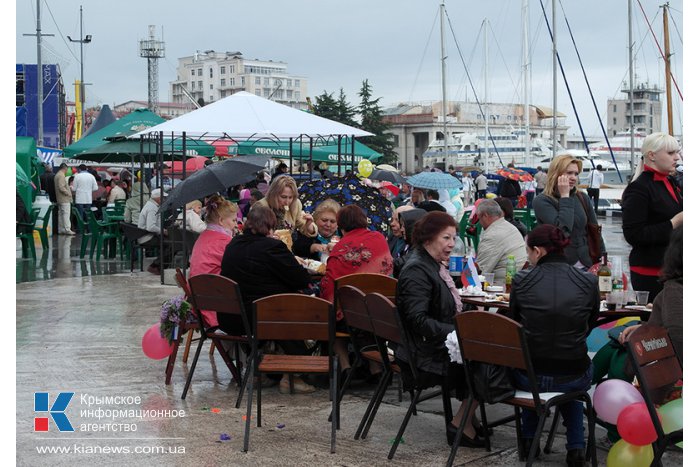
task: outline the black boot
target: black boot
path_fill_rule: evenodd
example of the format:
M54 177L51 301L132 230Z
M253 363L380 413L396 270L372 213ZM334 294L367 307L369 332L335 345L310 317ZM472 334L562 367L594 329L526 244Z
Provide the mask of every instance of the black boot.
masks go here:
M567 467L584 467L586 463L585 460L585 449L571 449L573 450L568 450L566 459Z

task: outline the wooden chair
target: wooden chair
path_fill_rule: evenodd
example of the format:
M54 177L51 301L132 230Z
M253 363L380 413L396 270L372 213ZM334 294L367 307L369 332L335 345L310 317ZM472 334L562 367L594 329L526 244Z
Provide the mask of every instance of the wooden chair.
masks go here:
M650 414L658 439L652 444L654 451L654 457L651 466L662 466L661 457L668 446L679 442L683 440L683 429L668 433L664 433L655 405L663 402L670 388L683 377L683 372L667 331L662 327L651 325L643 325L631 333L626 344L628 354L631 358L636 376L640 384L642 394Z
M383 341L388 341L407 350L409 358L408 364L413 375L413 380L418 382L418 373L413 346L406 332L395 304L391 302L388 298L376 293L368 293L365 299L370 319L374 333L378 342ZM421 396L424 390L429 388L416 385L412 388L407 388L414 391L411 398L411 403L407 411L388 455L389 460L393 458L412 414L416 414L416 407L418 403L438 395L442 395L445 423L450 423L452 416L450 393L446 379L442 382L440 390ZM394 363L389 360L388 355L382 353L384 362L390 369L385 372L379 386L379 391L375 399L375 403L371 408L371 412L364 428L364 437L369 429L388 385L389 377L388 373L397 371L393 369Z
M259 299L254 302L253 325L254 331L252 361L255 376L267 373L285 374L283 373L328 374L330 378L331 418L331 454L336 450L336 431L338 424L337 383L338 365L337 357L333 353L336 317L331 303L323 299L301 294L278 294ZM260 340L309 340L328 341L328 356L303 355L284 355L266 354L259 347ZM248 400L243 451L248 452L253 392L253 379L247 379ZM257 426L261 428L261 385L257 385ZM290 388L293 393L293 378L290 374Z
M178 333L177 338L174 342L173 348L169 357L166 367L166 372L165 384L169 385L171 381L171 378L178 352L180 341L185 333L187 333L187 339L185 345L184 353L189 354L189 347L193 339L193 334L195 330L199 330L199 323L189 323L185 320L181 320L178 326ZM192 302L190 289L185 276L180 268L176 268L175 277L177 283L183 291L186 300L191 303ZM183 360L185 362L188 360L186 355ZM198 338L194 340L200 340Z
M203 344L206 339L211 339L231 372L239 387L239 392L236 404L236 408L240 407L245 385L240 373L241 363L237 357L235 366L222 344L223 340L235 344L252 344L250 328L238 285L235 281L220 275L212 274L202 274L189 278L192 304L197 311L198 322L201 336L199 342L181 398L184 400L190 385ZM238 315L241 319L246 335L232 335L216 333L216 328L206 329L201 309L214 311L218 313L226 313ZM248 378L250 371L245 371L244 379ZM248 360L248 369L252 355L252 353Z
M365 294L374 292L382 294L388 298L393 302L396 292L397 280L389 276L371 273L354 273L337 278L334 283L335 293L334 292L335 301L334 305L336 310L344 311L342 305L338 299L338 290L344 286L353 286ZM337 332L336 337L341 338L350 338L355 352L355 358L351 367L341 386L338 398L341 401L352 380L354 373L359 366L363 359L380 363L378 352L363 354L357 351L358 334L351 335L350 333Z
M481 311L471 311L459 314L455 318L456 330L469 386L474 388L474 378L469 362L477 362L505 366L513 369L526 371L532 392L516 391L515 397L500 402L514 407L514 415L491 423L487 421L484 401L478 399L481 410L482 423L485 428L486 449L490 451L490 441L487 429L515 420L519 455L522 462L524 456L521 432L520 413L521 409L534 411L538 417L538 423L530 450L527 454L527 467L532 466L546 419L550 412L550 408L572 401L583 401L586 405L586 413L588 420L588 442L586 458L591 460L593 466L597 465L595 442L595 415L589 395L586 391L576 391L565 393L548 393L546 397L538 391L537 380L531 360L523 327L515 321L499 314ZM468 413L466 411L457 430L458 435L453 444L447 465L452 466L459 443L459 437L466 423Z

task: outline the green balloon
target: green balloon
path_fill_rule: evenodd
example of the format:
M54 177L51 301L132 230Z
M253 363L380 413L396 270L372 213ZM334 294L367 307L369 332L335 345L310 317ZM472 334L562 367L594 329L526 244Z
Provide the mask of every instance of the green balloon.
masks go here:
M649 467L654 457L652 445L636 446L629 443L621 439L611 447L607 457L607 467Z
M658 409L658 412L661 418L661 422L664 433L667 434L683 428L683 405L682 398L678 398L665 404ZM682 448L682 441L676 445Z

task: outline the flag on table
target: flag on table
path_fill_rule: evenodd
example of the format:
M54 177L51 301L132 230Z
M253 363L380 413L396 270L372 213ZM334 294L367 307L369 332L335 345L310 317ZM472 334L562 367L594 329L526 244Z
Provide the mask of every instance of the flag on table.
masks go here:
M464 268L462 274L462 282L463 286L469 285L474 286L481 285L475 265L471 255L467 257L467 268Z

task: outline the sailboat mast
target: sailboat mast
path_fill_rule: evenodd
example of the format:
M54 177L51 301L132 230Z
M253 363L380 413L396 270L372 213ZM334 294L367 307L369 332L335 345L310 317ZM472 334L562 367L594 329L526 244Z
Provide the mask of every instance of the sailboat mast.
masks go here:
M485 122L485 170L488 175L489 171L489 147L491 143L489 136L489 126L490 116L488 90L488 27L489 23L487 18L484 21L484 94Z
M556 24L556 1L552 0L552 52L553 74L553 114L552 137L552 156L555 156L557 152L557 47Z
M665 69L666 85L667 114L668 122L668 134L674 136L672 105L671 82L671 72L670 61L671 57L670 50L670 44L668 22L668 13L669 3L663 4L664 46Z
M634 79L633 56L632 18L632 0L628 0L628 35L629 57L629 112L630 118L629 122L630 128L630 169L634 171L634 139L635 135L634 122Z
M441 41L441 72L442 94L442 107L443 129L444 157L445 169L447 169L448 164L447 119L446 121L447 113L446 84L446 59L444 33L444 15L445 5L443 1L440 6L440 19Z
M525 159L530 167L533 165L531 155L530 124L530 114L529 110L530 96L530 65L529 42L529 4L528 0L523 0L522 15L523 39L523 63L524 87L523 98L524 96L523 112L526 132L525 137Z

